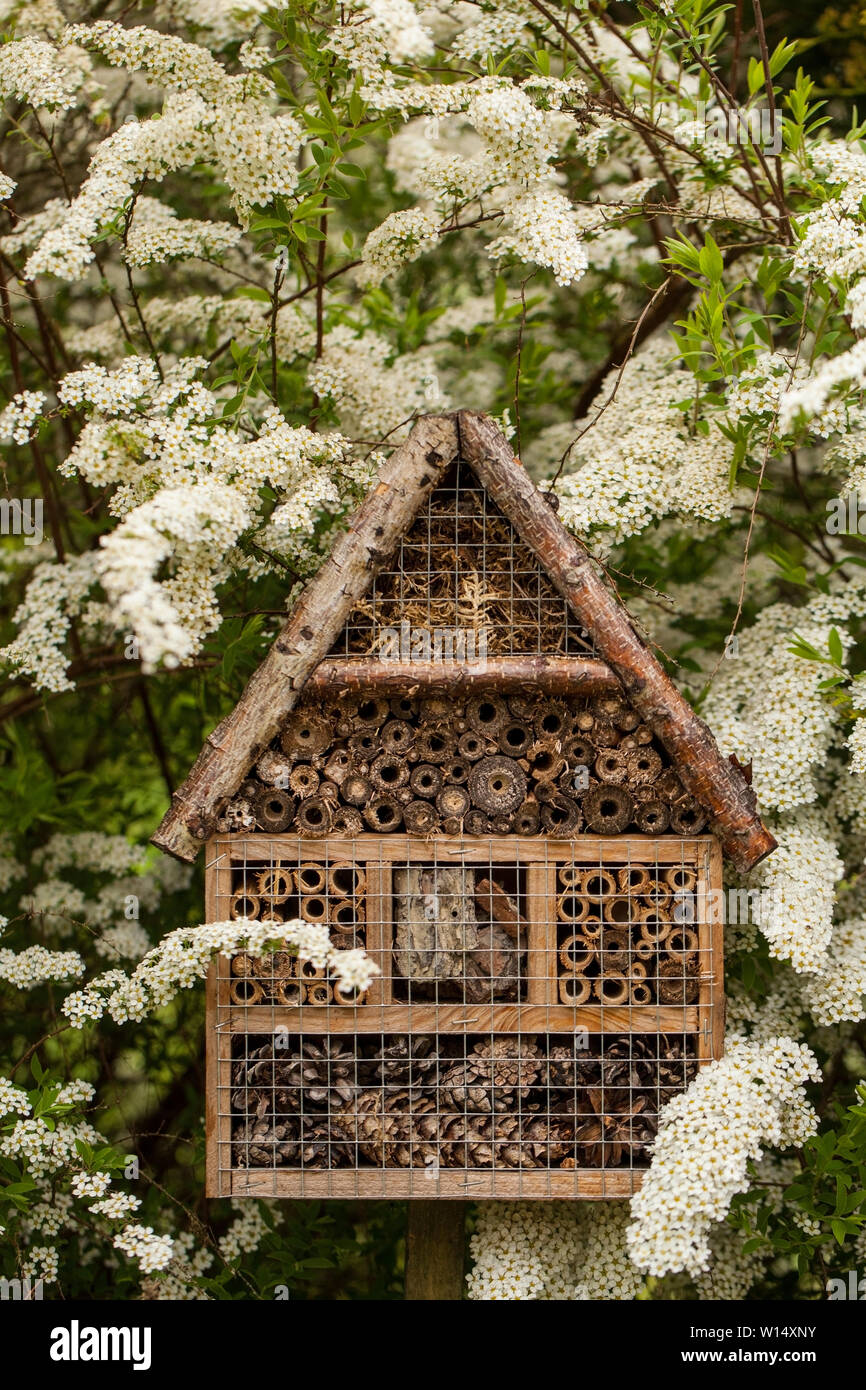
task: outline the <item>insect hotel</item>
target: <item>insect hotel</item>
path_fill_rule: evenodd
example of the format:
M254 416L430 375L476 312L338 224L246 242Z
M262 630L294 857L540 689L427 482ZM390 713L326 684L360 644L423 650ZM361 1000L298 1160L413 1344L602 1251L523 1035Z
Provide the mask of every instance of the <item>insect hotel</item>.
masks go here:
M489 418L463 412L422 419L389 461L317 576L307 587L235 709L213 732L154 840L185 860L206 848L207 921L241 918L326 924L339 949L363 947L381 971L363 994L287 952L219 958L211 970L207 999L207 1195L366 1198L598 1198L627 1196L639 1185L662 1107L723 1049L722 859L745 872L774 848L741 767L726 759L639 636L583 546L568 533Z

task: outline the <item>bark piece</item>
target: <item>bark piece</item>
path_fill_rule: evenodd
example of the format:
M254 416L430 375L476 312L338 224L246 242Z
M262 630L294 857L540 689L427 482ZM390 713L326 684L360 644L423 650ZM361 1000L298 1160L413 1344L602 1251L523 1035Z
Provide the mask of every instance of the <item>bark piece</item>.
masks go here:
M402 977L416 981L460 978L464 972L465 955L477 947L477 928L474 904L475 874L470 867L418 867L394 869L395 915L395 967Z

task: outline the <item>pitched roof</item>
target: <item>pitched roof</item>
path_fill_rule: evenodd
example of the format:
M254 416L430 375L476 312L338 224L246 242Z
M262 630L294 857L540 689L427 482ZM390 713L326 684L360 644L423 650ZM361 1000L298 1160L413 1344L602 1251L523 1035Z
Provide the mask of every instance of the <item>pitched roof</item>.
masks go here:
M740 768L722 756L706 724L696 715L634 629L626 611L601 576L586 548L565 529L547 500L532 483L504 436L486 416L461 410L453 414L423 417L381 468L378 480L287 618L268 655L249 682L236 707L211 734L152 840L158 847L187 861L195 858L226 801L234 795L258 756L278 733L308 684L361 686L364 676L362 663L328 656L351 611L367 591L428 497L457 457L464 461L537 558L547 576L593 639L597 657L532 657L519 659L542 687L576 692L591 684L615 681L666 749L686 787L712 815L712 828L735 867L744 873L775 848L775 841L757 816L755 797ZM393 682L453 681L454 685L508 678L508 658L487 662L482 675L455 663L426 673L416 664L389 672Z

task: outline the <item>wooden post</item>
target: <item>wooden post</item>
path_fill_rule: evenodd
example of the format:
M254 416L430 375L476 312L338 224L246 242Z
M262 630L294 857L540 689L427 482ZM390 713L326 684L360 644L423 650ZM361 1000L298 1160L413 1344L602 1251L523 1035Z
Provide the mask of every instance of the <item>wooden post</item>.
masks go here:
M409 1200L408 1207L406 1258L405 1296L407 1301L461 1301L464 1296L465 1221L466 1204L461 1201L437 1200Z

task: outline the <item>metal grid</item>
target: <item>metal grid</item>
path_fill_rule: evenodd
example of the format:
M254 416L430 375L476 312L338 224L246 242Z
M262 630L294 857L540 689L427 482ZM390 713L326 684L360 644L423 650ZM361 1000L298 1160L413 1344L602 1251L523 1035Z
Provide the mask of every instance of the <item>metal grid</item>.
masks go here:
M457 660L479 655L479 643L484 641L483 655L554 654L593 654L593 641L549 581L533 552L521 541L514 528L478 482L469 464L457 459L402 539L388 566L375 577L367 597L356 607L331 651L332 656L380 655L392 632L400 632L403 643L437 641Z
M345 839L305 840L290 836L224 835L209 844L207 876L211 920L248 914L330 921L340 946L363 945L382 970L363 998L340 998L330 980L298 970L287 955L217 961L208 988L208 1191L210 1195L531 1197L627 1195L638 1187L661 1105L689 1082L700 1064L721 1051L723 1021L720 852L713 838L439 838L363 835Z

